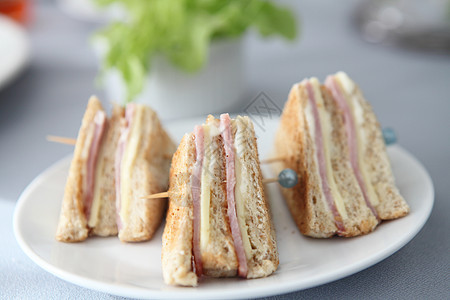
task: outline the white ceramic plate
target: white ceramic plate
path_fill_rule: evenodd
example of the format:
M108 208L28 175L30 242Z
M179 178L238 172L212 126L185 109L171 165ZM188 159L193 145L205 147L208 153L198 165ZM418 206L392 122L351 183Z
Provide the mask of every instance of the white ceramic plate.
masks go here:
M11 80L15 78L28 62L30 55L30 49L28 37L24 29L10 19L0 14L0 85L0 89L10 82Z
M410 205L411 213L406 217L393 221L383 223L371 234L355 238L310 239L301 235L293 222L276 184L267 185L277 234L280 259L280 265L275 274L266 278L250 280L236 278L224 279L204 279L197 288L185 288L168 286L163 283L160 258L162 226L150 242L135 244L122 244L116 237L104 238L90 238L85 242L73 244L60 243L54 239L64 187L70 161L70 157L61 160L40 175L28 186L19 199L14 216L14 227L15 235L21 247L30 258L47 271L63 279L78 285L116 295L141 298L182 298L186 299L217 298L246 298L266 296L299 290L330 282L357 272L373 265L397 251L414 237L424 225L432 209L434 197L432 181L423 166L405 150L398 146L391 146L388 150L399 189ZM256 126L261 158L270 151L277 120L265 120L264 126ZM185 131L190 131L195 124L202 123L204 119L192 119L168 124L167 129L178 142ZM271 172L265 172L269 177Z

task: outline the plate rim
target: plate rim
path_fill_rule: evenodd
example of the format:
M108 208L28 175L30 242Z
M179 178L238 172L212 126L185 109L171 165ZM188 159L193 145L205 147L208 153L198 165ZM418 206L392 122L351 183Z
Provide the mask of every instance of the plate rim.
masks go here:
M182 288L163 291L134 286L130 288L118 286L95 279L84 277L59 268L48 262L32 250L20 232L20 213L26 204L26 200L32 192L34 188L52 172L58 169L70 159L72 155L68 155L54 163L38 175L25 189L21 194L14 210L13 221L13 229L15 237L20 247L30 259L43 269L59 278L76 285L98 291L125 297L173 299L174 298L195 299L212 298L217 299L226 298L230 299L245 297L252 298L277 295L298 291L328 283L344 278L370 267L385 259L399 250L412 240L425 225L433 209L435 194L433 182L428 172L419 160L401 146L393 145L402 156L405 156L416 165L424 177L424 184L429 186L429 198L420 219L417 224L407 235L403 235L395 242L384 248L380 251L349 266L332 270L326 274L317 274L300 281L291 280L287 282L280 282L276 285L261 286L256 289L252 287L246 288L238 294L234 291L221 290L219 296L215 290L201 290L193 288Z

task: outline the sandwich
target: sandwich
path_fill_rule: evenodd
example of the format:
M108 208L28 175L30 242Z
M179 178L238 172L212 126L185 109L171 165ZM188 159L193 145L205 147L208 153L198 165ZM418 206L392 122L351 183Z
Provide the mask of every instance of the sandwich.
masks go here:
M409 214L409 207L396 186L394 176L393 176L380 125L370 105L365 99L357 85L343 71L327 77L325 85L330 92L336 104L340 109L346 124L346 131L347 143L349 148L350 160L356 177L365 196L375 209L379 219L384 220L395 219Z
M141 200L137 195L143 196L156 190L160 191L166 189L168 182L161 177L167 178L170 165L170 157L175 147L161 126L155 113L148 108L131 104L126 109L114 104L111 118L107 118L100 102L95 96L90 98L76 142L74 153L66 184L56 236L57 241L70 242L84 241L89 235L106 236L118 235L122 241L138 241L150 239L160 222L165 209L163 200L147 201ZM162 146L152 151L148 145L154 142ZM137 143L128 143L128 139L132 140L137 138L141 140ZM122 149L127 150L118 155L119 143ZM117 197L117 190L123 192L123 197ZM124 178L125 185L120 185L120 176ZM142 183L138 182L137 177L142 175ZM117 172L123 164L122 171ZM148 175L152 171L156 175ZM134 210L140 210L139 215ZM126 192L133 188L133 192ZM137 172L137 175L130 172Z
M85 240L88 236L92 228L98 227L94 219L95 212L91 216L91 212L95 191L96 167L101 146L105 139L108 123L106 114L99 100L95 97L90 97L77 138L73 158L70 167L64 194L59 221L56 234L56 240L66 242L76 242ZM112 219L114 223L115 215L115 209L103 218L107 219ZM115 203L115 196L110 203L105 202L105 207L114 207ZM99 230L104 233L109 230L103 224L98 226L104 228ZM98 211L100 206L98 202L94 206L94 211ZM117 234L117 229L113 230L112 234ZM114 191L114 186L110 186L111 190Z
M124 118L121 123L121 134L119 139L115 156L116 202L118 234L120 240L124 242L135 242L148 240L152 237L162 221L167 204L167 200L162 198L148 200L143 198L144 196L166 191L168 187L168 182L171 159L176 147L169 136L163 128L155 112L145 105L132 103L127 105Z
M281 189L292 215L301 233L316 238L324 238L336 235L350 237L369 233L374 230L381 220L395 219L407 215L410 209L396 187L379 124L370 105L364 98L354 82L342 72L327 78L325 85L321 85L316 78L306 79L292 87L288 100L284 108L275 140L275 156L282 159L275 169L292 168L299 174L299 184L291 189Z
M216 277L230 277L238 275L244 278L256 278L268 276L276 270L279 262L274 229L263 187L255 134L253 125L249 118L240 116L232 120L228 114L222 114L218 120L209 115L205 124L195 127L194 132L184 136L173 158L170 174L169 205L162 241L162 266L164 281L171 285L196 286L201 275Z

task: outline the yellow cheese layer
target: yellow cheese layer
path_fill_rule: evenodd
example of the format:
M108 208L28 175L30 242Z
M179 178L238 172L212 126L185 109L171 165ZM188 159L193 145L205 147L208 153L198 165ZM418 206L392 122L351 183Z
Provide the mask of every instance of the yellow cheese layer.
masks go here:
M128 222L129 213L128 213L131 200L127 195L127 191L132 191L131 182L131 176L133 173L134 164L137 156L137 152L140 146L140 134L139 129L142 128L142 119L143 109L137 106L136 106L134 115L131 122L130 129L124 153L122 158L121 167L120 178L121 200L121 205L120 216L123 224L124 223Z
M329 187L334 200L335 204L340 216L344 219L348 218L345 206L344 201L342 197L339 192L339 190L335 181L334 174L331 164L330 146L332 127L329 113L325 110L324 101L321 94L320 88L320 84L317 78L311 78L310 82L313 88L321 126L322 131L323 149L326 168L326 174Z
M88 225L91 229L97 225L98 216L100 208L101 200L100 202L101 189L101 185L97 183L99 183L101 179L104 162L98 160L94 169L94 186L92 202L90 210L90 214L88 222ZM98 111L95 116L94 121L92 125L94 129L89 133L89 140L91 141L88 148L86 148L86 153L89 157L90 151L91 146L94 141L94 137L97 125L101 126L103 122L106 122L105 117L106 119L106 114L102 111ZM101 149L101 145L100 143L98 150L100 153ZM86 172L87 170L87 163L86 165Z
M348 104L354 120L358 151L358 165L365 184L369 199L370 203L376 207L379 203L379 199L372 184L371 174L363 160L364 146L368 142L363 129L362 129L365 122L364 117L364 111L359 102L357 98L353 92L356 88L354 82L349 78L347 74L343 72L338 72L335 77L343 90L348 95L343 95Z
M203 164L201 179L201 201L200 218L201 222L200 237L200 246L203 251L206 248L208 244L210 236L210 212L211 190L211 177L214 173L214 167L217 162L216 161L214 155L218 151L215 151L214 146L212 142L212 138L220 134L219 129L214 125L203 125L204 133L204 151L205 149ZM247 231L247 226L245 220L245 198L241 195L248 194L246 187L250 185L249 178L241 175L245 172L237 154L242 153L243 144L237 142L235 145L236 154L235 161L235 168L236 182L235 191L236 211L245 253L247 258L251 256L251 247ZM235 122L237 127L238 127L235 139L237 141L242 141L244 138L243 134L246 128L241 128L240 122Z

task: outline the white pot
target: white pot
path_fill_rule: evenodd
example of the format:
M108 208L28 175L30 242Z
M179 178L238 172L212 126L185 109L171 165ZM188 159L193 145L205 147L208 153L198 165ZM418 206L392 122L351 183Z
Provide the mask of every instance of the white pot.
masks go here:
M216 41L211 45L209 60L200 71L191 74L177 69L165 59L158 57L152 61L151 69L146 78L144 89L136 99L136 102L148 104L159 114L160 118L165 120L170 119L188 117L212 113L225 112L242 100L244 88L243 79L242 39ZM125 99L125 85L118 71L109 71L105 76L104 81L106 93L110 101L118 101L123 103Z

